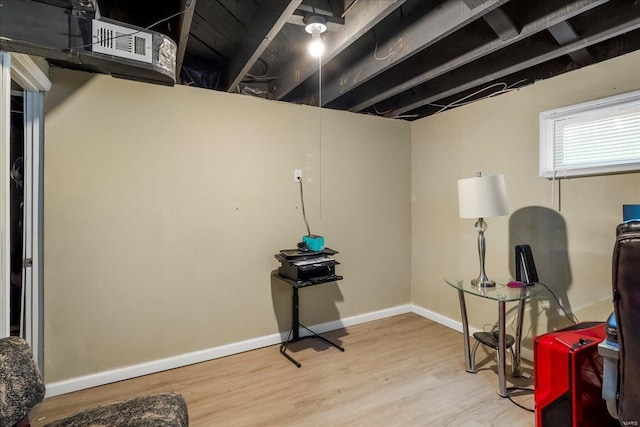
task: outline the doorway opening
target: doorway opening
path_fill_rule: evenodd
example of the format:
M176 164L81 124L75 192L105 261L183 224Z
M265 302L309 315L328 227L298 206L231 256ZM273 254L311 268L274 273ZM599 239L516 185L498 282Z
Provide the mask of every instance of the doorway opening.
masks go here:
M24 152L24 97L22 89L12 80L10 108L10 148L9 153L10 159L10 210L9 214L10 224L10 336L21 336L24 329L24 308L25 300L24 295L23 258L24 246L23 242L24 238Z
M0 337L17 335L25 339L31 347L34 357L42 373L44 368L43 349L43 282L42 278L43 264L43 212L42 205L44 197L43 163L44 155L44 95L51 87L51 83L43 70L47 69L46 61L21 54L0 51L0 219L2 223L0 231Z

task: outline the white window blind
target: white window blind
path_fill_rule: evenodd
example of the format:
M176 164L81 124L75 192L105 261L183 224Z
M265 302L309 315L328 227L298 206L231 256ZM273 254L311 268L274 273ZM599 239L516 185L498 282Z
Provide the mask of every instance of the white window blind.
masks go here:
M640 91L540 113L540 176L550 178L559 178L634 171L640 170Z

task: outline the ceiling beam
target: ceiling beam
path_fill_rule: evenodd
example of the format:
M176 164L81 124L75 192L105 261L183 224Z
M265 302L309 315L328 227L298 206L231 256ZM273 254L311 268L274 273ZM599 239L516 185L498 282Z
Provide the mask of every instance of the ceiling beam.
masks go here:
M349 111L361 111L370 106L415 87L423 83L494 52L507 47L561 22L583 13L607 2L609 0L579 0L567 5L565 0L556 0L558 7L551 12L535 20L524 25L517 37L509 40L495 39L452 59L425 71L409 79L403 79L401 74L391 75L385 82L389 88L385 90L372 91L373 96L363 100L357 104L350 107Z
M256 14L251 24L247 27L245 36L242 42L238 47L234 56L230 59L226 74L226 92L234 91L237 86L249 70L262 54L272 40L303 0L272 0L264 3Z
M10 1L2 1L2 13L0 13L0 50L4 50L51 58L52 52L56 54L56 59L65 58L69 55L67 51L73 41L74 46L80 44L81 38L79 34L70 34L70 22L76 18L70 14L68 9L34 1L8 0Z
M344 15L346 11L345 6L345 2L342 0L328 0L329 5L333 15L336 16L342 16Z
M552 26L548 29L551 34L561 46L564 46L580 39L571 25L568 22L564 21ZM578 65L583 66L592 64L596 61L591 54L585 49L581 49L568 54Z
M323 106L383 72L418 53L476 19L507 2L509 0L487 0L472 9L462 0L448 0L440 6L437 7L405 28L387 38L387 40L378 46L377 51L391 54L388 60L377 60L373 54L364 57L353 66L346 70L322 89Z
M188 42L190 30L196 4L196 0L181 0L181 10L186 11L179 17L179 36L177 42L176 65L176 81L179 82L182 65Z
M485 20L499 37L502 40L506 41L514 38L518 36L518 29L504 11L500 8L497 8L484 15Z
M96 13L96 8L94 3L90 0L71 0L72 9L73 9L75 13L85 16L89 16L94 17Z
M526 50L520 49L505 53L503 62L495 58L480 64L471 64L463 70L458 70L453 73L447 74L447 84L443 85L443 89L434 88L435 84L424 85L414 91L409 95L399 98L398 103L402 106L394 108L390 116L398 116L437 101L477 87L492 81L518 72L599 43L635 30L640 29L640 8L629 8L628 13L617 16L606 22L595 22L588 34L584 34L581 39L567 45L559 47L549 47L548 43L534 42L530 39ZM526 55L530 57L517 59L522 55Z
M466 5L471 9L473 9L481 5L487 0L463 0Z
M403 4L407 0L378 0L374 1L360 1L353 3L344 16L345 24L341 31L328 33L325 37L325 53L322 58L322 63L327 63L337 56L368 31ZM305 55L294 55L291 60L280 68L274 95L276 99L281 99L307 79L318 70L318 61L308 56L305 51Z

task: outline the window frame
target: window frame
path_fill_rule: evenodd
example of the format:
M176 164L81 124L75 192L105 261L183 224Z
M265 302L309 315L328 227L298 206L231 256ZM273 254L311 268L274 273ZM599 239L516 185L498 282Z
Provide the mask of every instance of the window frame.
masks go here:
M618 109L625 107L635 107L640 115L640 90L638 90L618 95L546 111L539 113L539 176L548 179L556 179L636 172L640 171L640 155L636 161L605 165L598 165L582 167L571 167L554 168L553 161L554 157L553 153L555 142L553 129L555 124L561 121L587 115L594 115L601 114L607 110Z

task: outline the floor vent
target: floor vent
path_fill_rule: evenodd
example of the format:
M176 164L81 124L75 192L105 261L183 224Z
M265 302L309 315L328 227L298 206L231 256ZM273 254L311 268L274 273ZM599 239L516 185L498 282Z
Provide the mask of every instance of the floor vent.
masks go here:
M93 43L92 48L93 52L101 53L148 63L152 63L152 34L142 31L102 21L93 20L92 31L92 36Z

